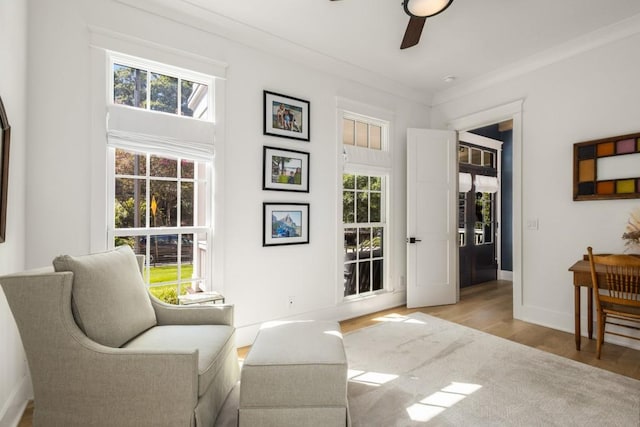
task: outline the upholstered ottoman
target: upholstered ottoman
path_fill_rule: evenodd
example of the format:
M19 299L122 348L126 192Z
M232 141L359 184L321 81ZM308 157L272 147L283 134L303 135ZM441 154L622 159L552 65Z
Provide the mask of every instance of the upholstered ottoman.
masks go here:
M274 426L350 426L347 399L347 360L338 323L326 321L295 321L291 322L268 322L262 326L244 362L241 373L240 394L238 417L240 427Z

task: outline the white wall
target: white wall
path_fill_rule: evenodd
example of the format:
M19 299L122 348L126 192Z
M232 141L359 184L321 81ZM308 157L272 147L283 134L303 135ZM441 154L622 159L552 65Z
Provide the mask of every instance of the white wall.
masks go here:
M30 17L31 25L30 103L29 176L27 194L29 267L48 265L53 257L61 253L82 254L95 247L91 239L92 182L91 177L92 148L102 150L103 138L93 139L98 119L91 115L92 93L101 82L92 81L90 74L93 49L89 45L93 33L107 31L122 34L130 43L133 38L157 44L159 49L228 64L227 72L224 146L217 147L217 185L222 184L223 199L216 207L216 215L222 215L224 226L215 231L224 243L219 256L223 256L221 285L228 302L235 304L240 346L250 343L257 325L265 320L295 317L341 319L405 303L405 294L400 285L404 271L405 197L405 133L407 127L425 127L429 122L429 108L376 88L357 83L357 76L339 77L295 61L295 57L284 57L273 51L264 52L213 34L216 29L198 30L112 1L98 0L90 2L67 0L55 2L33 0ZM391 138L395 169L392 180L395 196L390 227L394 234L389 280L395 291L361 302L342 304L338 296L340 270L337 266L339 234L337 213L339 151L336 142L336 100L338 96L388 111L396 117ZM261 191L262 154L263 144L307 150L311 153L310 194ZM262 136L262 96L265 89L305 99L311 101L311 143ZM311 203L310 245L262 248L262 205L263 201L298 201ZM287 305L288 296L295 296L294 308Z
M457 96L435 96L443 101L432 109L432 126L445 128L452 120L523 98L522 205L523 225L530 219L539 219L539 230L522 229L523 320L573 332L573 296L572 275L566 270L586 252L586 247L591 244L597 252L620 252L625 249L621 237L631 210L640 206L639 200L588 201L576 202L572 200L573 171L573 143L632 133L640 131L640 84L636 71L640 66L640 35L635 35L612 42L481 90ZM586 317L582 323L584 335L586 331Z
M27 130L26 115L27 13L26 2L10 0L0 0L0 79L0 92L11 127L10 160L6 241L0 244L0 275L13 273L23 269L25 262L25 219L25 146ZM25 357L15 323L3 293L0 289L0 425L11 425L18 419L31 392Z

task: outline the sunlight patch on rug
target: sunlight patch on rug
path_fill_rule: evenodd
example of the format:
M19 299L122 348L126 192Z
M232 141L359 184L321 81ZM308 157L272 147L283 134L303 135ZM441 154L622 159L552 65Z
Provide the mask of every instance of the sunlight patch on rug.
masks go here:
M363 384L373 386L379 386L394 380L399 376L394 374L389 374L374 372L368 372L349 369L347 377L349 381Z
M469 395L483 387L481 385L452 382L449 386L445 387L441 390L432 394L419 402L406 408L410 418L414 421L426 422L433 418L464 399Z
M378 322L401 322L405 323L424 324L424 322L420 320L406 316L394 313L393 313L380 317L372 319Z

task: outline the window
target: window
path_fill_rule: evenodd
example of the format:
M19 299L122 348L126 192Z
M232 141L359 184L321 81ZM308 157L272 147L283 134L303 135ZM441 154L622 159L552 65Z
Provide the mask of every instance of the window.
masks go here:
M387 193L390 168L390 158L388 150L388 122L344 111L340 116L342 132L340 142L344 150L345 171L342 176L342 212L343 252L342 261L344 274L343 281L343 297L349 299L369 294L385 289L387 265L387 256L384 244L388 238L387 217Z
M179 75L172 75L180 71L128 57L114 57L112 61L113 78L112 103L119 105L124 105L145 110L162 112L181 116L192 117L205 120L209 119L209 85L204 82L202 76L196 76L194 72L192 76L183 78ZM168 71L161 71L163 67Z
M343 216L344 238L344 296L349 297L383 289L384 255L384 242L386 225L384 221L385 207L384 189L385 185L385 178L381 176L370 176L354 174L343 174Z
M209 107L212 103L213 78L149 61L113 54L109 58L113 73L109 85L112 90L108 107L108 214L107 235L111 246L130 245L135 253L145 255L144 278L152 294L168 303L178 304L178 295L211 288L212 200L213 140L214 126ZM169 113L176 118L156 114Z
M365 122L363 119L359 119L352 117L345 117L343 120L343 144L348 145L372 149L373 150L383 150L382 144L383 140L382 135L382 126L379 124Z

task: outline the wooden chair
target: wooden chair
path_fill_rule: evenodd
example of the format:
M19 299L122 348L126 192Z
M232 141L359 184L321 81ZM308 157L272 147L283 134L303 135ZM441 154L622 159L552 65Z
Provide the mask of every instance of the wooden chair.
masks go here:
M622 254L602 255L594 255L590 246L587 250L591 269L592 281L596 301L597 317L597 358L600 359L602 344L603 344L606 324L627 328L640 331L640 257ZM640 340L640 334L633 336L609 330L605 333Z

